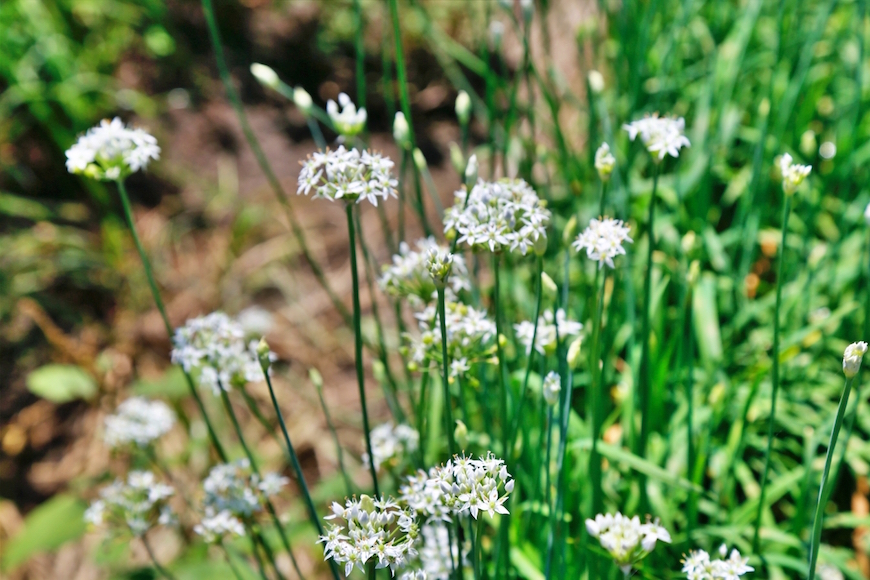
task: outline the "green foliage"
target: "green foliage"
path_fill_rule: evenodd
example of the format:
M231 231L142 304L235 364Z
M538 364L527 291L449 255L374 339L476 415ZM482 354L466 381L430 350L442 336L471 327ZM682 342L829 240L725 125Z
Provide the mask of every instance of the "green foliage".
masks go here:
M59 494L32 511L25 520L23 529L8 541L4 549L0 569L6 572L10 572L35 554L55 550L66 542L80 537L84 534L86 527L83 517L85 509L84 503L77 497L67 494Z
M97 386L94 380L86 371L74 365L49 364L33 371L27 376L27 387L32 393L57 404L61 404L78 399L91 399L97 392Z

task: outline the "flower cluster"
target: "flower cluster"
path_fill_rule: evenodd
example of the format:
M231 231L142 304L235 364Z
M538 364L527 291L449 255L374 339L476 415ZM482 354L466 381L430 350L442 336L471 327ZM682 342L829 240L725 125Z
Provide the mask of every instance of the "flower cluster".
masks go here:
M812 168L808 165L794 164L792 156L785 152L780 158L780 167L783 183L783 190L786 195L791 195L795 193L797 189L809 174Z
M584 327L581 323L567 319L564 309L558 309L554 317L552 310L546 310L538 320L538 326L535 338L535 349L542 354L550 354L554 352L557 346L557 338L562 341L567 341L568 337L578 336ZM531 352L532 340L535 330L533 321L524 321L514 325L516 338L525 348L526 355Z
M114 526L125 526L136 536L142 536L155 525L167 525L174 522L174 515L167 501L174 493L173 488L158 481L152 472L144 471L134 471L129 473L126 481L119 479L100 491L100 499L92 503L85 513L85 521L96 526L107 524Z
M216 511L210 507L205 509L205 514L200 523L194 526L194 532L203 538L205 542L211 544L220 543L225 537L242 536L246 533L242 522L228 510Z
M630 139L634 141L639 135L641 140L655 161L660 162L668 154L675 158L679 156L679 152L682 147L690 147L689 139L684 135L685 121L682 117L677 118L661 117L656 113L622 126L627 131Z
M451 364L450 373L451 377L460 376L469 370L472 362L479 361L491 355L490 343L497 332L495 323L488 318L485 312L458 302L448 301L445 306L445 323L447 334L447 349ZM414 316L418 319L421 336L416 339L406 335L409 345L407 349L413 370L432 361L441 362L442 353L440 319L435 305L430 305Z
M355 105L346 93L340 93L338 97L338 104L334 101L330 99L327 103L326 110L335 129L342 137L347 138L354 137L362 131L365 125L367 118L367 113L364 107L358 110ZM339 111L339 104L341 108Z
M712 560L707 552L703 550L692 551L684 558L682 572L687 575L688 580L734 580L755 569L748 565L748 558L741 557L740 553L734 548L728 556L727 547L723 544L719 550L720 558Z
M439 245L433 237L419 239L413 251L405 241L399 245L399 253L394 255L391 264L383 266L380 284L392 296L411 298L414 303L429 303L435 298L437 289L428 268L430 251L434 250L445 253L448 249ZM460 254L453 255L450 275L447 281L449 287L456 295L462 290L470 290L470 284L466 262Z
M418 543L418 559L407 567L401 576L401 580L449 580L452 575L454 566L460 566L464 568L468 566L468 554L469 550L463 549L461 562L459 558L459 548L456 542L451 545L449 532L444 522L438 521L433 521L422 526Z
M542 250L546 243L546 229L552 215L544 203L526 182L520 179L504 179L497 182L485 182L480 179L470 192L466 188L456 191L454 205L446 210L444 216L444 226L449 238L459 235L458 242L465 242L474 250L487 249L492 252L517 251L524 255L533 248Z
M185 325L176 330L173 340L172 362L180 365L188 372L198 369L200 371L198 381L201 386L211 388L216 395L222 390L228 390L233 386L263 380L263 371L256 352L256 341L245 343L244 332L240 324L222 312L216 312L206 316L188 320Z
M344 572L347 576L355 567L364 573L366 563L373 558L377 559L376 569L390 567L392 574L416 557L415 541L419 533L414 513L403 507L394 499L375 499L363 494L359 499L347 499L343 507L335 501L332 506L332 515L326 516L326 520L344 519L345 525L330 524L325 535L321 536L319 542L324 544L324 557L345 566Z
M176 419L175 414L168 405L160 401L150 401L142 397L133 397L122 402L118 407L115 414L106 417L105 422L104 441L112 448L133 444L143 447L148 445L169 431L174 424Z
M449 251L438 248L432 248L427 252L426 263L428 272L438 288L444 288L451 273L455 255Z
M445 464L430 471L430 479L436 481L441 492L440 503L454 515L469 514L477 520L479 513L484 512L493 517L496 513L505 514L509 513L504 505L514 487L514 481L506 468L504 461L495 457L491 452L485 457L477 459L456 456Z
M419 443L419 433L413 428L407 425L399 425L395 426L391 423L385 423L371 430L370 435L375 467L379 469L382 464L391 467L395 467L403 463L409 455L417 450ZM368 463L368 454L363 453L363 463Z
M121 119L117 117L112 120L105 119L98 125L90 129L78 138L77 142L66 151L66 165L69 173L80 174L99 180L119 180L141 169L145 169L150 161L159 159L160 151L156 138L144 130L125 126Z
M576 239L572 245L577 251L586 250L588 258L598 261L600 269L606 263L610 268L614 268L613 258L626 253L623 246L624 242L634 242L629 236L629 229L622 220L603 217L599 219L592 219L589 225Z
M267 499L277 494L290 480L275 473L267 473L261 478L251 470L248 459L241 459L231 463L219 464L212 468L203 483L204 496L203 503L205 512L216 514L225 511L236 516L247 517L260 510Z
M551 406L556 405L558 402L561 389L561 378L559 374L551 370L544 378L542 389L543 389L543 397L546 403Z
M604 142L596 151L594 158L594 166L599 176L602 181L609 181L616 162L615 158L612 154L608 143Z
M862 341L860 342L852 343L844 350L843 367L844 373L847 378L851 378L856 375L860 369L863 356L868 351L868 344Z
M392 160L378 153L348 149L340 145L336 150L328 150L314 153L304 162L298 180L297 194L308 195L313 189L315 198L322 198L334 201L342 199L347 202L361 202L364 198L377 207L379 197L386 199L396 196L397 181L392 177L391 170L394 164Z
M593 537L598 539L601 545L610 555L623 572L626 573L655 549L657 541L671 542L670 534L666 529L659 525L658 520L642 524L637 516L630 518L618 512L614 514L598 514L594 519L587 519L585 523L588 533Z

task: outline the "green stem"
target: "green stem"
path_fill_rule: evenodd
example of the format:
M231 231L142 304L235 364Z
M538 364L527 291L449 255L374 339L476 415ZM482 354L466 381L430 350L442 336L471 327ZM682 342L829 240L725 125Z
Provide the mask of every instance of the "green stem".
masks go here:
M174 332L170 322L159 290L154 277L150 262L140 240L134 223L130 201L123 180L116 180L125 218L141 260L152 295L165 326L168 337L172 342ZM207 428L212 444L221 460L225 462L227 457L214 429L203 402L188 371L181 367L187 383L189 391L196 402Z
M761 522L764 508L764 502L774 436L775 419L777 398L779 389L779 376L780 314L783 282L782 277L789 214L791 198L786 194L783 204L781 241L778 260L776 280L776 295L774 315L774 328L772 358L772 382L771 403L766 448L760 486L760 491L753 538L753 553L759 554L759 542Z
M452 399L449 386L449 356L447 344L448 338L446 324L446 307L445 288L443 283L439 283L437 288L438 300L438 313L440 326L442 359L444 400L445 414L445 425L448 442L449 457L454 457L457 450L454 434L455 425L452 412Z
M363 38L365 30L364 25L362 8L360 0L354 0L355 34L354 42L356 62L357 105L359 109L365 108L366 103L365 56Z
M359 290L359 282L356 249L353 209L354 204L351 202L346 204L346 212L349 237L349 248L352 278L353 304L353 322L355 338L355 364L362 414L370 471L373 482L374 493L376 497L380 497L377 473L374 463L374 459L367 408L365 389L365 379L363 370L362 349L361 312Z
M253 522L249 518L245 518L245 526L251 532L250 539L252 552L256 561L259 573L263 580L269 580L265 570L263 559L258 550L258 540L262 541L262 538L259 533L255 531Z
M222 551L228 564L231 569L236 580L244 580L241 574L236 566L233 562L230 553L222 542L218 544Z
M592 441L589 471L592 484L592 513L597 514L602 512L601 459L598 452L598 440L600 436L602 422L601 411L601 402L603 386L601 378L601 367L600 338L604 306L607 275L608 270L604 269L600 289L598 304L593 322L593 328L590 358L590 370L592 379L590 400L591 404L590 414L592 426Z
M814 580L823 523L823 512L827 497L826 486L837 440L848 401L854 377L848 377L845 381L844 391L841 397L828 448L819 491L819 496L815 512L810 548L808 580Z
M507 460L509 456L510 432L508 404L508 382L505 377L504 354L501 342L502 331L501 324L500 299L500 281L499 254L492 253L492 265L494 276L494 287L493 304L496 328L496 343L498 362L498 380L500 396L500 405L502 437L502 449L503 457ZM498 559L496 569L503 570L507 575L510 558L510 543L509 539L510 513L502 515L500 519L499 534L499 553L502 557Z
M141 537L142 541L151 560L156 570L163 576L168 580L176 580L174 575L170 573L167 569L162 566L157 559L148 541L146 536L143 534Z
M693 420L693 351L694 347L692 327L692 290L691 285L687 290L684 306L685 318L683 337L684 342L681 357L681 365L685 371L685 390L687 402L687 423L686 427L687 445L687 479L694 482L695 464L695 449L693 439L694 435ZM691 534L695 526L697 518L697 493L690 489L689 493L687 515L687 533Z

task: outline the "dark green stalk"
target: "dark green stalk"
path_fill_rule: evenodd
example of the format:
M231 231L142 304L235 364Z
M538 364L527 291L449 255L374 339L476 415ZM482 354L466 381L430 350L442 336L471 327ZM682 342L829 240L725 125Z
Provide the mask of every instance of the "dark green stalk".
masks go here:
M500 256L496 253L492 253L492 265L494 276L494 287L493 304L496 328L496 343L498 362L498 382L500 394L500 407L502 435L502 449L503 457L509 458L509 437L510 439L508 411L508 383L505 377L504 354L501 342L502 331L501 326L500 297L500 270L499 266ZM503 514L500 520L499 533L499 552L502 557L497 561L497 570L503 568L506 575L510 558L510 547L509 536L510 514Z
M276 397L268 370L264 367L264 373L273 407L276 413L286 446L286 450L296 477L305 502L309 518L316 530L319 536L323 536L323 529L313 501L300 463L294 447L289 436L285 422ZM331 558L329 561L331 571L335 580L339 580L339 574L334 562Z
M360 0L353 0L355 24L355 33L354 42L356 62L357 105L360 109L365 108L366 104L365 54L363 41L365 29L364 28L363 14Z
M785 194L783 205L781 241L779 252L776 280L776 296L774 316L774 329L772 359L772 383L771 404L764 464L760 486L760 493L752 544L754 553L759 554L759 538L770 459L774 436L776 406L779 387L779 374L780 314L783 282L782 275L787 233L788 220L790 211L791 195Z
M837 440L848 401L854 377L846 377L843 393L841 397L828 448L819 491L819 496L815 512L810 548L808 580L814 580L823 523L823 512L827 497L826 486Z
M168 317L161 295L154 278L150 262L138 236L133 219L129 198L123 180L116 180L125 218L141 260L152 295L165 326L170 343L173 338L173 329ZM212 444L221 460L226 461L226 454L217 436L202 400L188 371L181 367L183 373L190 392L197 404L207 428Z
M264 563L258 549L257 541L263 538L254 529L253 523L250 518L246 518L245 523L246 528L251 532L250 540L251 542L251 547L258 569L260 575L263 580L269 580L269 579L265 571Z
M601 480L601 460L598 450L598 440L600 436L602 422L601 411L601 402L603 386L601 378L601 368L600 337L604 307L607 270L604 268L600 290L598 304L593 322L593 327L590 357L590 372L592 377L590 402L591 406L590 412L592 427L591 436L592 440L589 471L592 484L592 514L601 513L603 504Z
M146 535L143 534L141 537L143 545L144 545L149 556L156 570L164 577L168 580L176 580L175 576L160 564L155 555L147 539Z
M355 232L353 213L354 202L348 202L346 206L346 212L349 237L349 245L352 279L353 301L353 322L355 338L355 364L361 407L370 471L373 482L374 493L376 497L380 497L377 473L374 463L374 459L367 408L365 389L365 380L363 368L362 351L361 309L360 304L358 271L356 251Z
M321 150L325 150L327 146L325 138L320 128L315 119L311 117L307 117L307 124L317 147Z
M445 288L443 282L437 282L438 306L438 313L440 326L442 359L444 400L445 410L445 425L448 442L449 457L454 457L457 450L454 434L455 425L452 412L452 399L449 386L449 356L447 344L448 337L446 326L446 309Z
M241 574L236 566L233 562L229 552L225 546L221 541L219 546L224 554L226 560L233 573L235 580L244 580Z
M528 357L527 364L520 396L514 416L510 433L510 439L515 442L520 419L528 388L528 383L534 360L539 321L541 315L542 301L542 285L543 263L543 256L537 256L536 304L533 331Z
M687 282L688 287L684 304L683 346L680 358L680 363L685 372L685 390L687 401L687 433L687 479L694 482L695 462L695 451L693 439L694 430L693 425L693 351L694 347L692 327L692 290L691 283ZM687 510L687 533L690 535L696 523L697 517L697 493L690 489Z

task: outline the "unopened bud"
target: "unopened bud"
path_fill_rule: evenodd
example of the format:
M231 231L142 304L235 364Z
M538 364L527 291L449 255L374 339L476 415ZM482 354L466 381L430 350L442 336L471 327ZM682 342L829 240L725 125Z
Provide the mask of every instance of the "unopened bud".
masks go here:
M555 300L558 295L558 287L554 281L546 272L542 272L541 277L542 288L543 294L548 300Z
M427 168L427 163L425 157L422 152L419 148L415 148L413 152L413 160L418 170L422 171Z
M469 158L465 170L465 182L468 186L472 186L476 183L478 179L479 167L478 161L476 154L472 154Z
M297 107L306 117L310 116L313 106L313 101L309 93L301 87L296 87L293 92L293 99L294 103Z
M372 371L375 378L379 383L384 383L386 379L386 372L384 364L379 360L374 360L372 363Z
M594 165L601 181L605 182L609 181L615 165L616 161L610 150L609 146L605 141L597 150L594 157Z
M456 172L461 176L464 172L466 165L466 161L463 153L459 145L455 142L450 142L449 147L449 153L451 164Z
M546 251L548 239L545 235L538 235L533 244L534 253L538 256L543 256Z
M271 365L271 353L270 348L264 337L260 339L256 348L256 352L261 366L264 372L268 371L268 370Z
M542 388L543 390L543 397L546 403L551 406L556 405L559 400L559 396L561 389L561 377L556 372L550 371L544 379Z
M277 89L280 83L280 80L276 72L271 68L265 65L258 63L254 63L249 67L252 74L262 85L272 89Z
M461 125L466 126L470 120L472 104L469 94L465 90L460 90L455 101L455 110L458 119Z
M857 375L860 368L863 356L867 352L868 348L867 343L862 341L850 344L845 350L843 361L843 369L844 373L847 378L852 378Z
M393 134L395 142L403 149L410 149L411 145L410 136L410 128L403 112L399 111L395 115L393 126Z
M578 337L570 344L567 355L567 360L569 367L576 370L578 368L581 358L581 351L582 341L581 337Z
M693 260L690 265L687 275L687 281L690 287L694 287L698 280L700 275L700 262L697 260Z
M468 445L468 429L464 422L460 420L456 420L456 426L454 430L454 438L459 447L464 450Z
M588 80L590 88L594 94L599 94L603 91L605 87L605 83L603 75L599 71L595 70L591 70L588 74Z
M323 385L323 380L322 376L319 371L315 368L311 368L309 371L309 378L318 390L322 389Z
M568 221L563 232L563 242L565 246L570 246L577 234L577 221L576 216L572 216Z

